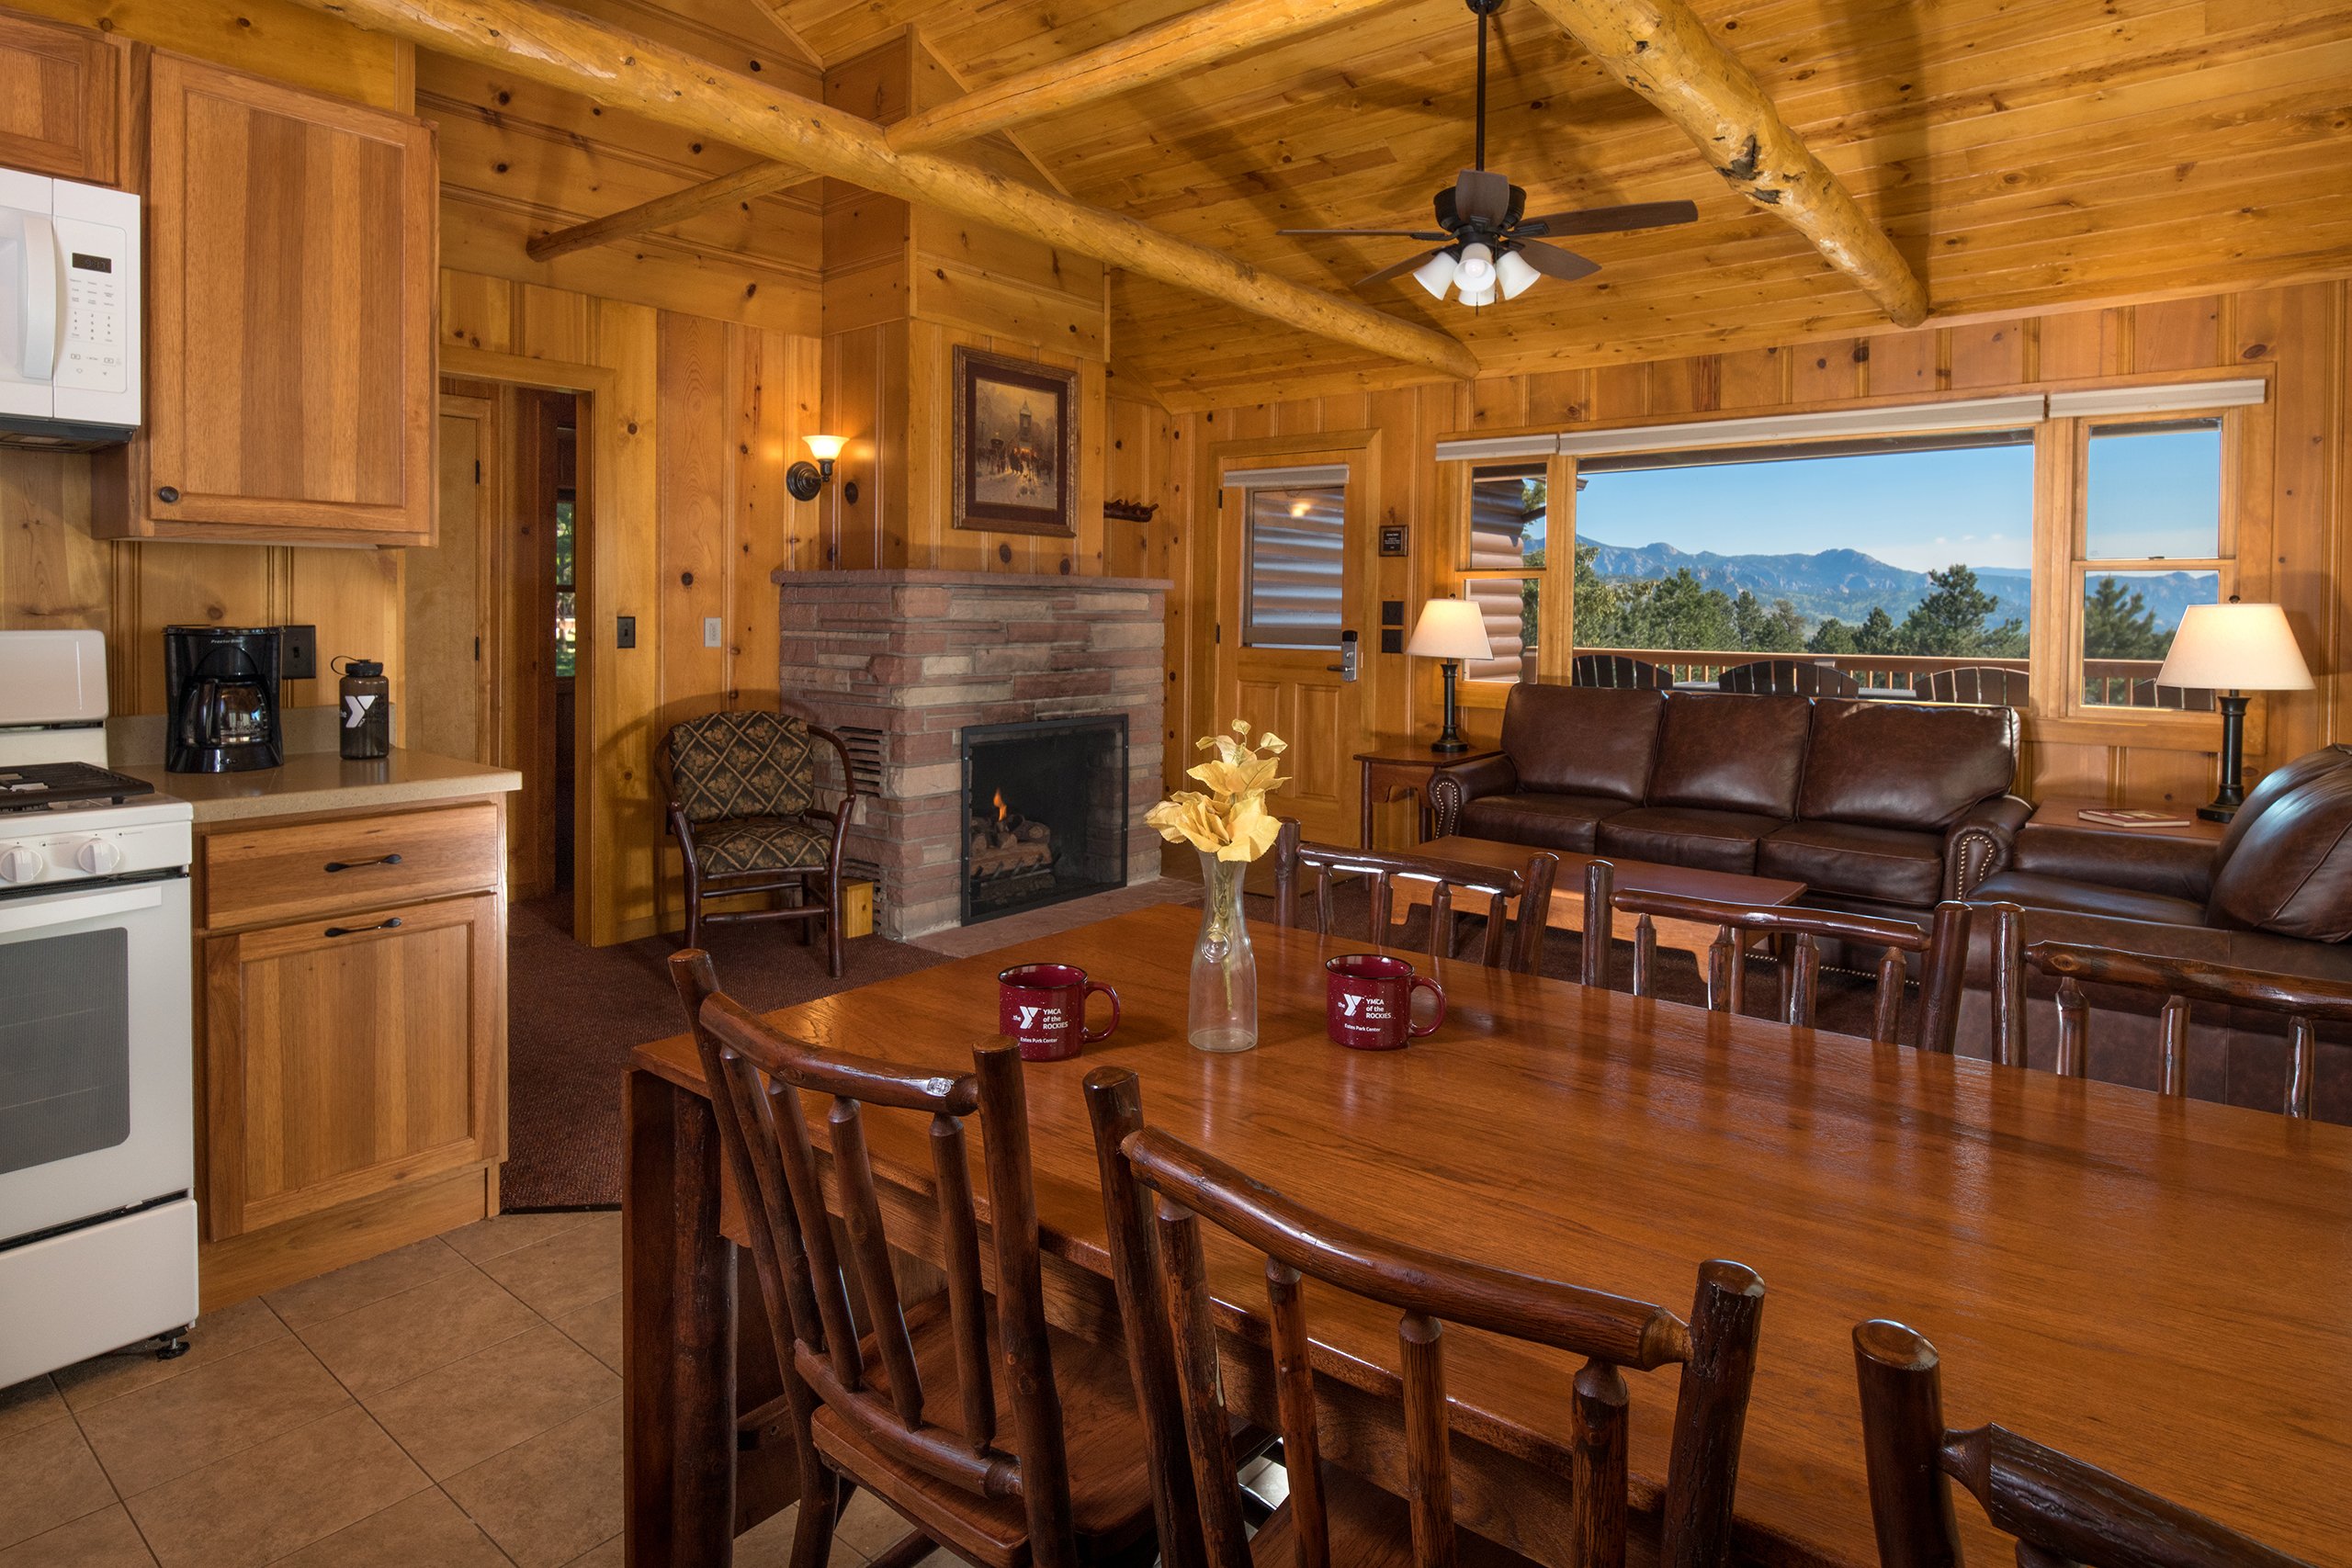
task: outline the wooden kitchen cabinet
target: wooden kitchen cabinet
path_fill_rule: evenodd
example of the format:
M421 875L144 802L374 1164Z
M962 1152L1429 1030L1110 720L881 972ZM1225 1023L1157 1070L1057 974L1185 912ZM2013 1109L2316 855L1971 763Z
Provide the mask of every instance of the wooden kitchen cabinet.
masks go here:
M124 49L96 31L0 11L0 166L96 185L113 185L118 180L118 118Z
M146 197L146 421L139 438L95 463L94 532L101 536L424 546L433 540L438 174L433 129L415 119L156 51L149 56L140 144Z
M195 864L199 1279L207 1310L245 1299L495 1213L507 1124L505 919L503 796L198 823Z
M490 894L418 905L403 905L209 939L205 957L208 1114L206 1235L215 1241L300 1217L399 1185L503 1156L502 928L497 897Z

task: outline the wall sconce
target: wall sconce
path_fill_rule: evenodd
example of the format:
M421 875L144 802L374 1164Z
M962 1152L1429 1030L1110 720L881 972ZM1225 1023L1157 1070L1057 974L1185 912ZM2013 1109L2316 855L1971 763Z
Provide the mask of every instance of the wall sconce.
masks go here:
M814 500L832 476L835 463L848 438L836 435L810 434L802 439L817 460L814 465L805 460L794 463L786 472L786 487L793 499L804 502ZM857 499L857 486L853 479L842 483L842 500L854 505Z

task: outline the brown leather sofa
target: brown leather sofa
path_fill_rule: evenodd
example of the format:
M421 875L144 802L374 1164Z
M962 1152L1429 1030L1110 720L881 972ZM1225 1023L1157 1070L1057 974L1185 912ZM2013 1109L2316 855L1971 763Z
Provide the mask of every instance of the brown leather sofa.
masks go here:
M1996 848L1993 866L1970 896L1972 906L2008 903L2024 910L2024 942L2055 941L2352 984L2352 748L2334 745L2273 771L2254 788L2220 846L2171 838L2093 834L2038 822ZM2194 1010L2185 1074L2189 1095L2275 1111L2282 1105L2288 1062L2284 1022L2275 1013L2201 1005ZM2088 985L2089 1077L2151 1089L2158 1082L2158 1015L2164 998L2128 989ZM1981 917L1974 923L1959 1037L1963 1054L1988 1055L1993 922ZM2352 1034L2323 1026L2313 1109L2321 1119L2352 1122ZM2048 1068L2055 1062L2055 983L2029 973L2027 1014L2030 1065Z
M1801 880L1810 889L1804 903L1866 913L1924 917L1940 898L1961 897L1984 866L2012 858L2008 840L2030 814L2030 805L2007 794L2017 768L2018 722L2013 710L1863 700L1522 684L1512 689L1503 714L1502 755L1437 771L1429 795L1439 830L1571 852Z

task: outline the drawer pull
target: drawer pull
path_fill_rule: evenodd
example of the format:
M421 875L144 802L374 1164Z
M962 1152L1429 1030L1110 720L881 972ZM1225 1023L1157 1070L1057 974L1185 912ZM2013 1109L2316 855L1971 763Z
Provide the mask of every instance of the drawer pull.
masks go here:
M394 852L367 860L348 862L338 861L326 863L323 869L326 874L334 874L354 869L376 865L395 866L401 863L402 858L400 853Z
M402 919L399 917L393 917L370 926L352 928L334 926L325 928L323 934L330 939L380 931L397 929L402 926Z

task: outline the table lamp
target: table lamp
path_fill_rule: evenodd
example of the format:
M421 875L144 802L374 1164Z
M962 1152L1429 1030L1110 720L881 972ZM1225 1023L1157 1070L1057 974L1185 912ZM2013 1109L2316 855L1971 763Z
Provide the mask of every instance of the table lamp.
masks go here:
M2243 803L2243 728L2249 691L2310 690L2313 683L2292 631L2280 607L2274 604L2244 604L2233 597L2225 604L2190 605L2186 609L2155 682L2159 686L2215 690L2222 721L2220 790L2212 804L2197 811L2201 818L2227 822Z
M1457 730L1456 684L1461 660L1491 660L1493 654L1481 607L1466 599L1439 598L1427 601L1405 651L1408 655L1441 659L1443 688L1443 729L1430 750L1441 755L1459 754L1471 750Z

